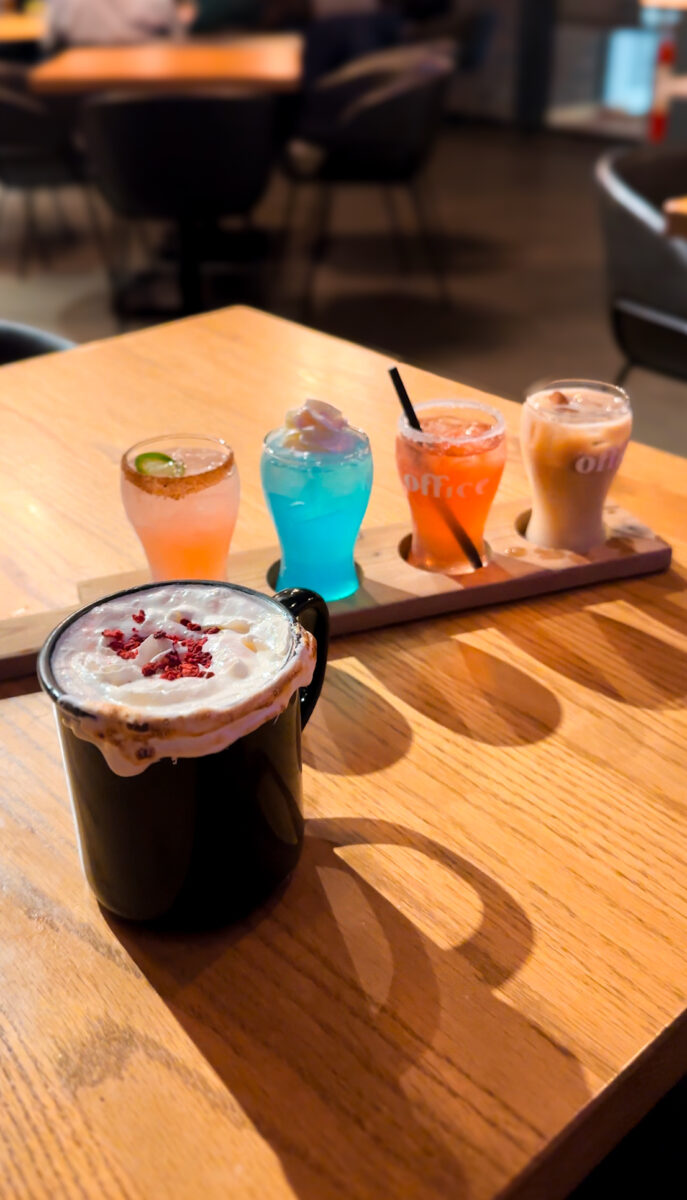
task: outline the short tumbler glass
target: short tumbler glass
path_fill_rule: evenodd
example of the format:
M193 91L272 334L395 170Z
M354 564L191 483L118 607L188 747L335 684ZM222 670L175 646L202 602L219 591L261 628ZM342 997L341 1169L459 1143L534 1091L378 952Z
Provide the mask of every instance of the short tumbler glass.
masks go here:
M124 454L121 461L121 492L125 511L141 542L148 560L153 580L194 579L225 579L226 561L238 514L240 491L239 477L232 449L222 439L188 434L162 435L137 443ZM144 472L137 468L137 462L145 467ZM168 469L164 458L172 461Z

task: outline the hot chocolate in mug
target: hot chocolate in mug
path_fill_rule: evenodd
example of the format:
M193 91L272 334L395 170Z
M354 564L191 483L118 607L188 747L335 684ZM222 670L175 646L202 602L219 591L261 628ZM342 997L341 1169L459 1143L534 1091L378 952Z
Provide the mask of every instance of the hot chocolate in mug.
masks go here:
M39 682L54 703L84 872L101 905L124 918L188 924L214 924L242 916L264 900L298 863L303 837L300 734L318 699L325 672L328 643L328 610L317 594L292 588L272 598L225 582L181 581L129 589L87 606L63 622L48 638L38 659Z

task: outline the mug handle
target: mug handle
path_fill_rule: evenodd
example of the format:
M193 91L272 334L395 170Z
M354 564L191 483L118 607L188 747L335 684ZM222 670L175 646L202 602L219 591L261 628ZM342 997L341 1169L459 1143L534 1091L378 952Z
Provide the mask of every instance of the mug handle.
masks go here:
M300 689L301 726L305 727L315 707L321 691L326 669L329 640L329 613L326 603L321 596L314 592L300 588L289 588L281 591L273 597L294 617L298 619L307 631L313 634L317 643L316 665L312 681L307 687Z

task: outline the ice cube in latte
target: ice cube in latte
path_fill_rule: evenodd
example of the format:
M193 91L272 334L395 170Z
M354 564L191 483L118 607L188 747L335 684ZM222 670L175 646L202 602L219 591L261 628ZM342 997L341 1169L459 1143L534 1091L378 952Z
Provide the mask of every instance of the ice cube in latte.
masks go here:
M584 554L604 542L603 505L631 435L632 417L629 399L624 391L611 385L586 381L563 381L530 391L523 407L521 425L521 446L532 495L532 511L526 533L527 540L544 547L565 549Z

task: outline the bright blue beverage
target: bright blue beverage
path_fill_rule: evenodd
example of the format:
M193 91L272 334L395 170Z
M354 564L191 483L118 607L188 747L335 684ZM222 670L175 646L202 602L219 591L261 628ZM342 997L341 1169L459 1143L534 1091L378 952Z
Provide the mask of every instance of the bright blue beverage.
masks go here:
M282 545L278 588L295 586L311 588L328 601L344 598L357 590L358 582L354 561L354 546L369 501L373 475L372 458L368 438L361 430L351 430L354 446L342 453L295 449L284 444L284 430L276 430L265 439L261 465L261 476L264 493Z

